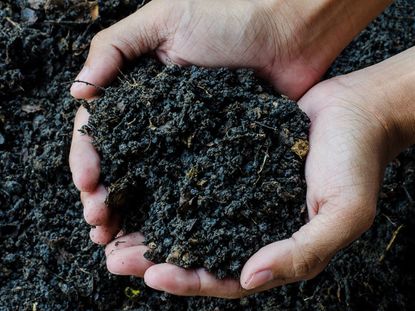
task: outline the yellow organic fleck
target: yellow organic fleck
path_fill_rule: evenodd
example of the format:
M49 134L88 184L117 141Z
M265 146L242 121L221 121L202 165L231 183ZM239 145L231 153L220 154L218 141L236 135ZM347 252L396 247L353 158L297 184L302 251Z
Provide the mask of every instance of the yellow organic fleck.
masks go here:
M198 173L198 171L196 167L192 167L186 174L186 177L190 180L197 177Z
M309 150L309 145L308 141L302 139L298 139L291 148L291 151L298 155L301 159L304 159L306 156Z
M126 287L124 291L125 296L130 299L136 299L141 293L142 292L138 289L134 289L130 287Z
M98 3L94 3L91 7L90 9L90 13L92 21L95 21L99 16L99 7Z

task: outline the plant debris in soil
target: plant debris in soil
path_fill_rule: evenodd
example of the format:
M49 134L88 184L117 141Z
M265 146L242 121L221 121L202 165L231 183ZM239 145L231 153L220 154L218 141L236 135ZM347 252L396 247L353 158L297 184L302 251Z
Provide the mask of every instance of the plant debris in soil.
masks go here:
M107 88L101 98L85 105L91 115L83 131L92 137L94 146L100 152L104 184L109 188L107 200L108 207L119 210L128 205L127 214L139 221L129 222L127 231L143 231L149 249L144 256L155 263L168 262L187 268L203 267L220 277L238 277L243 265L253 253L263 246L290 236L303 224L302 213L305 208L305 191L304 163L308 148L307 138L309 119L294 102L272 94L272 89L254 77L254 73L247 70L211 69L192 67L164 66L149 58L141 60L135 72L124 76L121 85Z
M78 193L73 186L67 162L73 119L78 104L69 96L68 88L85 60L90 40L95 33L136 10L143 0L80 1L6 0L0 2L0 245L1 249L0 272L0 310L207 310L317 310L415 310L415 266L413 262L415 246L415 147L404 152L388 166L379 199L377 216L373 225L361 238L335 256L327 268L315 279L285 286L262 293L232 301L205 297L177 297L149 289L139 278L110 275L106 269L104 253L100 247L92 244L88 237L89 228L84 222ZM344 50L328 72L329 77L359 69L380 61L413 46L415 39L415 4L413 0L397 0ZM94 21L90 10L93 3L98 5L98 16Z

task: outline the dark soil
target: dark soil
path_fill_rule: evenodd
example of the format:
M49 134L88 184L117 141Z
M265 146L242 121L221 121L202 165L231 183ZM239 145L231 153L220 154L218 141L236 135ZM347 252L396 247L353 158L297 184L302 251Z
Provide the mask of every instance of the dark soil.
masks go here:
M287 286L239 300L229 301L220 299L176 297L151 290L135 278L111 276L106 270L102 249L88 241L88 227L82 219L82 209L77 192L71 182L67 161L73 118L78 105L68 95L69 86L85 59L89 42L94 33L133 11L141 1L115 0L98 2L100 18L92 20L91 9L93 2L75 1L7 0L0 2L0 242L0 310L255 310L414 310L415 270L413 263L415 244L414 196L415 192L415 151L412 147L389 165L379 200L378 215L372 228L348 248L338 254L323 273L313 280ZM391 8L368 27L341 55L328 73L332 76L360 68L391 56L413 45L415 41L415 5L413 1L398 0ZM139 289L141 293L135 294L131 289Z
M129 219L138 218L135 222L129 221L129 231L143 231L150 249L144 256L154 262L169 262L184 267L205 267L219 277L238 277L244 263L262 246L290 236L303 224L302 213L305 209L305 191L304 162L308 149L307 136L309 120L295 103L272 94L272 90L255 78L253 73L246 70L234 72L225 69L181 68L177 66L163 66L150 59L143 59L133 74L122 77L126 80L119 86L107 88L102 98L86 105L91 115L89 122L84 131L92 137L102 160L102 176L109 191L107 202L110 208L117 210L128 205Z

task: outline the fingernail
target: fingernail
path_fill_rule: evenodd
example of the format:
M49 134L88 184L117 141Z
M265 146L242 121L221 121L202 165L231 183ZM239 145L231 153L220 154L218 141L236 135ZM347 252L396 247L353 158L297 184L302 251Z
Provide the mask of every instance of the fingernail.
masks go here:
M265 270L263 271L257 272L252 274L249 279L245 282L245 289L249 290L252 289L259 287L272 280L274 279L273 274L271 270Z

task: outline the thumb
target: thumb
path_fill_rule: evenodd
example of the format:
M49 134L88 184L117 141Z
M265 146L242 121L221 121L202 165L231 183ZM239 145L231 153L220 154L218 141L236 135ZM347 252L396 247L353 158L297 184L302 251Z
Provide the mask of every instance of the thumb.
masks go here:
M133 14L108 28L103 30L96 34L92 40L88 56L83 68L74 81L83 81L87 83L74 82L71 88L71 95L76 98L89 99L97 95L98 87L108 85L118 74L120 69L125 61L133 60L141 55L157 48L162 40L159 29L159 25L162 25L164 13L162 9L157 6L157 2L151 2Z
M290 238L270 244L262 248L247 261L242 271L240 281L242 287L247 290L260 288L262 290L302 280L311 279L321 272L335 253L340 249L347 245L365 231L370 224L370 219L367 226L363 222L354 219L352 211L341 210L337 212L332 211L329 213L321 209L319 214L313 217L311 221L305 225Z

